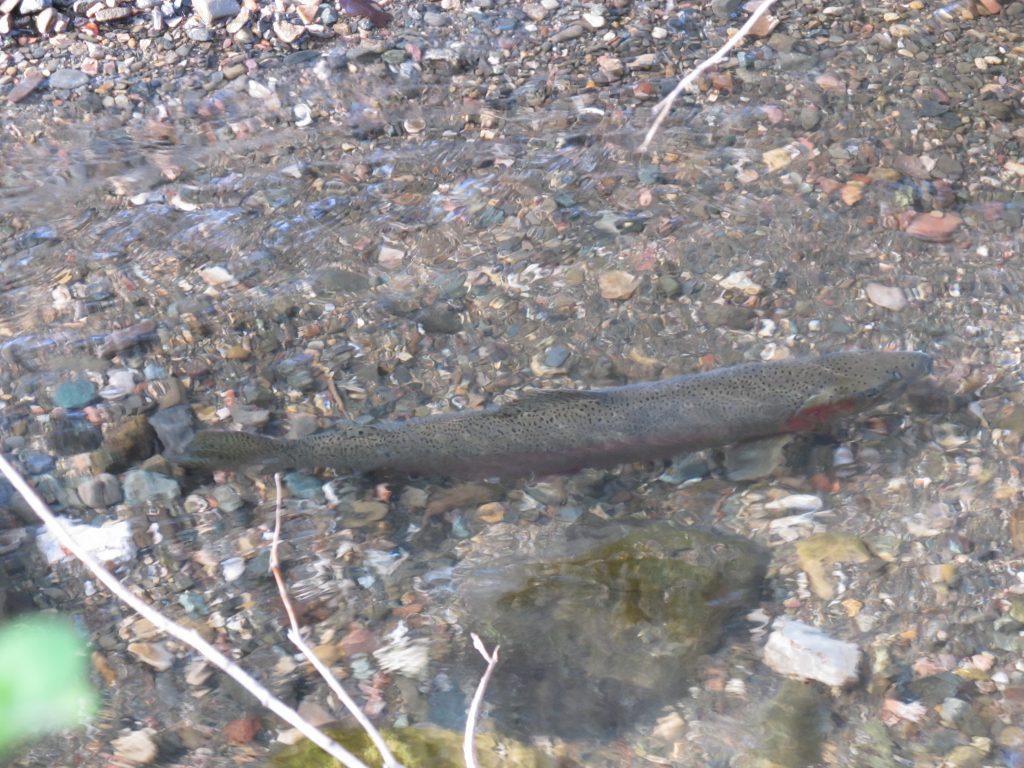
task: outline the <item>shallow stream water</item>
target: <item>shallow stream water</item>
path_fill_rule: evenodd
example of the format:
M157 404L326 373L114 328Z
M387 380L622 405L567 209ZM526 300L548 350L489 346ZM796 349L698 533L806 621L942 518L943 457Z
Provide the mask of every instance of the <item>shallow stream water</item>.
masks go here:
M79 419L109 431L136 413L151 414L172 389L193 410L195 427L244 425L275 435L343 420L399 418L501 402L524 387L597 386L653 379L728 364L855 348L919 349L935 357L933 385L884 410L792 447L784 462L756 481L734 481L715 455L564 478L535 478L498 488L473 484L444 497L444 483L417 479L381 490L365 479L320 477L290 476L285 529L289 576L321 646L363 628L420 661L382 678L382 660L352 646L338 664L387 722L432 722L457 729L481 665L467 643L466 592L479 602L500 569L558 547L535 529L594 519L664 520L719 528L757 541L773 557L755 618L789 614L863 649L862 683L797 704L821 719L811 734L793 736L779 710L798 697L760 662L764 623L733 620L723 649L704 657L689 686L613 730L570 735L568 752L586 765L747 765L759 753L774 764L905 765L988 739L985 765L1021 765L1024 742L1006 734L1024 707L1024 523L1019 475L1024 428L1021 170L1024 121L993 120L947 96L938 116L922 115L922 99L945 86L920 61L896 57L858 69L846 51L765 76L766 64L731 71L742 93L684 98L649 154L635 152L649 119L649 101L611 99L549 75L458 103L404 66L367 67L355 75L315 57L277 70L273 95L230 88L151 107L126 125L91 114L62 126L21 126L22 140L0 146L0 419L5 447L61 511L90 523L132 519L138 551L119 573L155 599L235 645L243 663L269 670L289 655L266 566L265 538L274 503L266 477L179 475L179 497L89 510L67 492L93 470L55 435L55 423ZM115 606L90 594L71 564L49 569L25 546L7 566L10 608L50 607L73 614L110 658L121 682L107 690L101 726L73 742L97 766L110 733L144 724L201 733L202 763L183 736L167 752L169 765L227 765L229 758L213 734L254 707L223 686L204 698L179 680L186 653L169 673L143 671L118 645L137 631ZM827 530L864 542L869 561L829 563L830 600L811 591L794 543ZM963 679L917 720L879 713L924 671ZM85 408L59 405L58 386L85 379L98 391ZM768 503L798 494L818 495L822 509L788 518ZM295 699L324 700L310 680L270 676ZM68 745L52 741L25 751L16 766L59 758ZM10 531L27 524L7 493L0 521ZM822 114L814 130L802 128L797 115L809 103ZM949 698L966 702L955 720L936 713ZM224 581L224 563L241 558L244 575ZM33 578L49 579L43 592L27 589ZM132 370L127 389L111 373ZM524 627L520 644L545 627Z

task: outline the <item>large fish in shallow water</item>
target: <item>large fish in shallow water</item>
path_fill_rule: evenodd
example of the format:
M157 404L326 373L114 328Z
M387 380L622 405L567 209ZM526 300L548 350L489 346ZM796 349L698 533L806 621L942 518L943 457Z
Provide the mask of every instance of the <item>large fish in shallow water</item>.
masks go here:
M362 426L354 425L293 440L233 431L204 431L197 434L181 464L202 467L257 465L268 471L304 467L331 467L341 471L465 477L544 475L667 457L685 452L788 433L818 429L843 416L860 412L900 395L907 385L931 371L931 357L919 352L839 352L812 359L744 364L652 382L589 390L537 390L522 395L514 403L499 407Z

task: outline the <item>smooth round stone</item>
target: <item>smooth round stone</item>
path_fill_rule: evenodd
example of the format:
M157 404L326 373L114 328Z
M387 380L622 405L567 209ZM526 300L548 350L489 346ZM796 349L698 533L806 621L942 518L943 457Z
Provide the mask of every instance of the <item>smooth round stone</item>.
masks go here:
M295 496L302 499L314 499L322 497L322 484L317 478L304 474L295 472L284 475L285 484L289 491Z
M87 506L94 509L105 509L121 502L123 497L120 483L116 477L107 473L102 473L94 477L87 479L77 486L77 491L80 499Z
M123 490L126 503L130 505L138 505L154 501L172 501L180 497L180 486L174 479L152 472L144 470L131 470L124 476Z
M245 562L243 558L239 557L232 557L224 560L221 564L222 574L226 582L233 582L242 576L245 571Z
M53 457L45 453L34 451L28 451L21 454L20 459L28 474L33 475L38 475L47 473L54 469L55 465L55 461Z
M80 70L70 69L58 69L49 76L49 85L51 89L66 90L71 90L86 85L90 80L89 76Z
M85 379L80 379L60 383L54 391L54 401L57 406L67 409L80 409L91 403L96 398L97 392L96 386L90 381Z
M220 485L215 488L211 494L216 501L218 508L225 512L231 512L240 508L244 502L242 498L235 488L229 485Z
M165 450L173 454L183 454L194 435L192 428L192 413L189 406L182 404L160 410L151 416L149 421L163 445Z
M166 369L162 366L152 362L147 362L143 369L143 375L148 380L155 380L164 378L167 374Z
M99 393L102 398L109 400L120 399L125 397L133 391L135 386L135 375L133 371L126 369L119 369L108 373L108 379L107 386L102 389Z
M550 368L562 368L567 362L571 353L567 347L559 345L548 348L545 352L543 360L544 365Z
M66 418L53 421L53 430L51 436L51 444L53 449L58 455L65 456L92 451L98 448L101 444L103 439L102 432L96 427L84 419L76 418Z

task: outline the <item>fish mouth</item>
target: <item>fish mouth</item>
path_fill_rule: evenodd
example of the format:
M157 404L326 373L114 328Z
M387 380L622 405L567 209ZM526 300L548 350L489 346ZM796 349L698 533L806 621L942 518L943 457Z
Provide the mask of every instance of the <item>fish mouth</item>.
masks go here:
M922 352L916 352L914 353L917 362L923 370L921 375L928 375L933 372L934 360L930 355Z
M933 358L926 353L914 351L901 353L902 361L897 367L892 376L893 380L901 382L905 385L932 373L934 362Z

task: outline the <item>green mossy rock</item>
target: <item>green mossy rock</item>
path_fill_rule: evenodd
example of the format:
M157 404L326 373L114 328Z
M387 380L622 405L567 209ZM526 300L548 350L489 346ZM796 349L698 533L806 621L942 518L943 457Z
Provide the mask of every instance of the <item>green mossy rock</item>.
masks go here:
M487 632L489 644L500 643L502 659L490 688L494 718L517 734L556 733L567 737L606 735L632 723L635 717L684 694L699 657L714 650L721 643L728 620L757 600L768 561L767 552L748 540L710 530L678 527L662 522L637 527L614 523L597 532L603 542L568 560L531 565L525 587L501 595L487 615L473 617Z
M463 768L462 747L463 734L431 726L421 727L417 726L382 730L382 736L398 761L406 768ZM568 768L569 764L508 739L500 739L490 734L478 734L475 739L477 761L480 768ZM304 740L298 744L281 750L272 760L272 765L278 768L340 768L341 764L308 741ZM371 768L378 768L383 765L380 756L367 734L362 729L346 728L326 728L329 735Z

